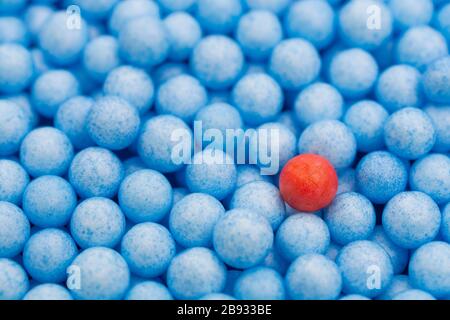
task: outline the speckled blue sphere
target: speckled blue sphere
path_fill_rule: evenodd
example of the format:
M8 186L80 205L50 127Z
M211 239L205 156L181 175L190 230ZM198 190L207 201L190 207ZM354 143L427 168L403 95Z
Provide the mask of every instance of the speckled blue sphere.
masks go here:
M43 127L32 130L24 139L20 148L20 159L21 163L30 175L34 177L38 177L44 175L64 175L69 167L73 157L73 147L68 137L61 131L52 127Z
M407 275L395 275L392 279L391 283L381 295L377 296L378 301L379 300L392 300L396 295L400 293L408 290L413 289L410 283L409 278Z
M285 292L283 278L273 269L265 267L255 267L245 271L240 275L235 284L234 291L234 296L239 300L285 300Z
M342 248L337 258L336 262L342 274L343 286L343 292L349 294L359 294L371 298L376 296L383 292L389 285L393 277L393 268L389 257L385 250L375 242L364 240L353 242Z
M331 239L338 244L343 245L359 240L365 240L371 235L374 229L376 221L375 211L372 204L367 198L360 194L355 192L346 192L338 195L329 206L325 210L324 219L329 229L331 235Z
M285 280L287 292L290 298L296 300L334 300L338 297L342 287L342 280L340 272L337 266L334 262L322 255L310 253L300 256L291 264L287 272Z
M324 254L327 250L330 243L330 234L327 226L322 219L312 214L302 213L297 213L287 218L281 225L276 234L275 243L276 247L282 256L289 261L293 261L297 258L302 255L311 253Z
M354 161L356 154L356 140L354 135L350 129L342 122L335 120L323 120L312 124L305 129L301 135L298 142L298 149L300 154L305 153L311 153L320 155L329 160L334 167L338 169L350 166Z
M31 128L30 121L25 112L18 104L12 101L1 99L0 104L0 156L8 156L16 153L19 149L22 140Z
M450 56L446 56L430 64L427 68L423 76L423 85L425 93L428 99L433 102L437 103L450 104L450 85L448 79L450 76Z
M162 284L158 282L154 281L144 281L137 284L128 291L125 297L125 300L173 300L172 296L168 289Z
M253 9L267 10L272 12L278 15L281 15L287 8L290 4L291 4L292 0L243 0L243 2L248 8Z
M321 62L319 54L313 45L308 41L298 38L282 40L273 50L270 58L268 67L271 74L282 88L288 90L298 90L312 82L318 77L321 67Z
M448 5L443 5L441 9L439 11L436 16L436 24L442 34L446 37L447 41L449 41L450 39L450 4L446 4Z
M100 82L104 81L109 72L115 68L120 64L120 60L118 50L118 43L115 37L104 35L106 36L101 36L94 39L89 42L84 50L82 63L87 73L94 79Z
M421 73L415 68L408 65L394 65L386 70L381 74L376 87L376 95L379 102L382 105L390 112L394 112L405 107L420 107L422 103L422 97L423 99Z
M450 204L448 204L443 208L442 213L441 230L441 234L444 240L450 243Z
M234 210L238 208L252 210L265 217L269 222L274 230L276 230L284 219L286 214L285 205L278 189L271 183L263 181L253 181L245 184L235 191L230 202L229 208Z
M328 70L330 81L340 92L345 98L352 99L357 99L363 97L372 91L378 76L378 68L377 63L373 57L366 51L359 49L347 49L336 54L332 59Z
M297 119L299 123L302 127L306 127L311 124L323 120L337 120L341 118L343 114L344 102L342 97L338 90L337 90L331 85L321 82L317 82L307 87L301 91L295 100L294 108Z
M441 220L441 216L438 205L429 196L424 193L416 191L399 193L388 202L384 209L382 219L384 230L390 239L397 245L403 248L410 249L414 249L426 243L431 241L435 238L439 231Z
M27 292L29 288L29 282L27 274L19 264L10 259L0 258L0 300L18 300L22 299Z
M283 38L283 30L277 16L268 10L252 10L241 17L236 28L236 32L235 36L243 51L246 57L252 60L259 61L263 61L268 58L272 50Z
M384 204L394 196L399 193L405 190L408 180L408 172L404 162L391 153L384 151L376 151L364 156L358 164L356 171L356 182L357 190L375 204Z
M59 70L52 70L42 73L34 82L31 95L33 106L39 113L45 117L49 118L53 118L62 103L71 98L78 95L80 91L80 86L78 81L73 74L65 70L57 69Z
M339 32L342 40L350 47L358 47L367 50L372 50L377 48L382 45L384 41L390 37L393 29L393 19L389 8L380 1L376 0L351 0L341 8L338 19Z
M29 44L29 34L26 26L23 20L18 17L10 16L0 16L0 43L15 43L20 44L25 46Z
M436 30L427 26L417 26L407 30L399 40L397 44L396 53L396 58L399 63L412 65L422 71L428 64L433 62L442 57L448 55L448 49L445 38Z
M67 224L77 204L77 198L75 192L70 184L64 179L60 177L47 175L48 176L42 176L32 181L27 187L23 195L23 203L22 207L30 222L39 227L44 228L61 227Z
M393 297L392 300L409 300L407 301L416 300L436 300L434 297L427 292L421 290L415 289L412 289L401 292Z
M20 164L12 160L2 159L0 162L0 201L6 201L11 203L17 205L21 202L23 193L30 180L28 174Z
M429 24L432 18L434 9L432 0L391 0L389 3L389 8L392 14L395 21L395 27L400 31L416 26Z
M213 242L215 250L221 259L227 264L235 268L249 268L260 264L267 255L272 247L273 241L273 232L268 220L256 212L245 209L235 209L227 212L217 223L214 229L213 236Z
M244 65L244 57L241 49L235 41L228 37L216 35L212 35L202 39L193 50L190 60L190 64L193 74L207 87L211 89L225 89L234 84L242 72Z
M157 222L163 219L166 214L168 213L172 206L173 195L172 188L168 180L160 173L153 170L146 169L144 170L139 170L129 175L123 180L119 189L118 196L119 203L127 218L135 223L146 222Z
M357 142L357 150L363 152L371 152L377 150L383 149L384 145L384 125L389 115L387 111L382 106L376 102L371 100L363 100L352 105L345 114L343 121L353 132Z
M3 201L0 201L0 258L13 258L21 252L30 235L30 224L27 218L19 207L11 203Z
M60 285L51 283L41 284L34 287L30 290L27 293L23 298L23 300L54 300L52 301L59 300L73 300L73 298L68 290L64 287Z
M12 94L20 92L28 87L32 79L34 68L32 58L30 52L22 46L17 44L7 43L0 45L0 93Z
M222 204L212 196L206 194L196 193L185 195L180 201L176 203L170 213L169 224L171 232L176 242L186 248L203 246L204 247L210 247L212 243L212 238L213 230L217 222L224 214L225 210Z
M184 163L173 160L173 155L177 150L181 143L185 142L189 144L188 151L190 151L192 146L193 135L191 130L184 121L177 117L170 115L159 115L151 118L142 124L141 132L137 142L137 151L142 160L149 168L157 170L163 173L168 172L174 172L182 168ZM175 142L172 138L172 135L175 135Z
M197 299L209 293L219 293L224 289L226 280L226 268L213 251L200 247L184 250L174 258L172 260L167 271L167 284L170 291L176 299Z
M7 100L11 101L19 105L29 119L31 128L35 128L37 125L39 121L39 116L36 111L31 104L30 98L28 94L24 93L20 93L22 94L8 95Z
M450 264L450 244L439 241L435 241L424 245L415 251L411 258L409 266L409 273L412 285L431 294L437 298L446 298L450 293L450 270L448 267Z
M75 243L69 234L59 229L47 228L32 235L26 244L23 253L23 265L30 276L37 281L42 282L60 283L66 279L66 271L69 266L78 253L78 250Z
M402 158L413 160L418 158L426 154L433 148L436 138L436 132L429 116L424 112L417 108L412 108L408 107L400 110L392 114L387 120L384 127L384 140L389 151Z
M30 35L30 39L32 43L37 42L39 33L42 28L47 20L54 12L54 8L43 3L44 4L35 4L28 6L24 13L23 19L26 26Z
M311 42L316 48L321 49L328 46L334 39L335 35L335 14L333 9L327 1L321 0L308 0L295 2L290 6L286 15L284 18L284 27L288 36L292 38L303 38Z
M85 198L98 196L111 198L116 194L124 174L122 165L119 159L113 153L106 149L93 147L82 150L74 157L69 170L69 180L77 193L80 197Z
M72 277L74 277L74 286L68 285L73 297L79 300L120 300L125 294L130 282L130 274L127 264L120 254L111 249L102 247L96 247L87 249L78 255L69 267L73 272ZM79 286L77 286L75 277L80 277L81 275ZM72 284L69 277L68 284Z
M423 109L431 119L434 127L436 131L436 141L434 146L432 150L436 152L446 153L450 151L450 105L446 106L438 106L430 105Z
M196 17L202 28L207 32L213 34L225 34L231 32L235 27L242 12L242 7L241 0L197 0L196 9Z
M130 20L120 29L118 38L120 55L124 60L133 65L138 67L147 68L152 67L164 61L168 56L170 47L170 43L167 31L163 23L157 18L150 16L142 16Z

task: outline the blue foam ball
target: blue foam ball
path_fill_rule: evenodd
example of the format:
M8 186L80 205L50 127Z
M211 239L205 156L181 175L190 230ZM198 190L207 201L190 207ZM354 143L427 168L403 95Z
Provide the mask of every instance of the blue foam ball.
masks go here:
M167 284L170 291L176 299L197 299L209 293L219 293L224 289L226 280L226 268L214 252L208 249L200 247L184 250L174 258L172 260L167 271Z
M411 289L402 292L396 295L391 299L394 300L406 300L410 301L415 300L436 300L434 297L427 292L421 290L415 289Z
M52 228L47 228L32 235L26 244L23 253L23 265L30 276L37 281L44 282L59 283L65 281L67 275L66 273L67 269L77 255L78 251L75 243L69 234L61 230Z
M106 35L95 38L89 42L84 50L82 60L83 66L90 77L100 82L104 81L109 72L115 68L120 64L120 60L118 50L118 43L115 37Z
M0 156L8 156L17 152L23 139L31 128L30 119L22 108L16 103L12 101L4 99L0 99Z
M22 195L30 180L28 173L24 169L18 162L12 160L2 159L0 161L0 201L6 201L16 205L20 204L22 200Z
M22 299L24 295L28 292L29 288L29 282L27 274L19 264L10 259L0 258L0 300L18 300Z
M46 284L41 284L36 286L29 290L23 298L23 300L54 300L52 301L59 300L74 300L70 293L66 288L62 286L57 284L48 283Z
M70 2L75 5L79 6L82 16L91 21L99 20L107 18L110 14L115 5L120 1L118 0L109 0L95 1L95 2L88 0L71 0Z
M430 64L427 68L423 76L423 84L424 90L426 95L429 100L436 103L449 104L450 102L450 87L448 79L450 76L450 56L446 56Z
M442 213L441 230L441 234L444 240L450 243L450 204L448 204L443 208Z
M21 107L22 111L24 111L30 122L30 128L35 128L39 122L40 118L33 106L31 104L30 98L28 94L24 93L20 94L10 95L6 99L15 103Z
M23 20L17 17L11 16L0 16L0 43L15 43L26 46L29 44L29 34L26 26Z
M240 275L235 284L234 291L234 296L239 300L285 300L285 292L283 278L275 270L265 267L255 267L245 271Z
M29 51L23 46L16 44L9 43L5 44L0 44L0 92L10 94L18 93L27 88L31 82L34 71L32 57Z
M390 284L382 294L378 296L377 297L378 300L391 300L398 294L408 290L413 289L410 283L409 277L406 275L395 275L392 280Z
M139 283L130 289L127 293L124 299L127 300L173 300L172 296L168 289L162 284L155 281L144 281Z
M364 240L353 242L342 248L337 258L337 264L342 274L343 286L343 292L349 294L359 294L371 298L381 294L389 285L393 277L393 268L389 257L385 250L375 242Z
M424 110L431 119L434 127L436 131L436 141L434 146L432 150L436 152L446 153L450 151L450 106L438 106L430 105L424 108Z
M403 31L414 26L425 25L429 24L433 16L434 7L432 0L393 0L389 2L389 9L390 9L394 19L396 28L400 31Z
M288 7L292 2L292 0L243 0L243 2L248 8L256 10L267 10L272 12L278 15L282 15Z
M124 175L123 168L121 162L113 153L106 149L94 147L90 147L85 149L77 154L74 158L69 169L69 181L72 185L79 196L83 198L93 197L97 196L111 198L116 194Z
M227 212L217 223L214 229L213 236L213 247L223 262L235 268L249 268L260 264L268 254L273 244L273 232L268 220L256 212L245 209L235 209Z
M261 169L255 166L251 165L238 165L237 168L237 172L236 189L248 183L256 181L261 181L272 182L271 176L265 175L261 175Z
M432 198L424 193L416 191L401 192L395 196L388 202L383 211L382 222L384 230L390 239L397 245L403 248L410 249L415 249L422 245L431 241L435 238L439 231L441 220L441 216L439 208Z
M3 201L0 201L0 235L1 233L0 242L0 258L12 258L21 253L24 246L30 235L30 224L27 218L19 207L11 203Z
M49 17L54 13L54 9L52 7L45 4L33 4L28 7L24 13L23 18L29 32L31 38L31 42L37 42L39 33L42 28Z
M238 21L238 20L242 13L242 7L241 0L197 0L196 9L196 17L201 26L206 32L216 34L225 34L231 32L234 28Z
M337 266L334 262L322 255L310 253L300 256L291 264L287 272L285 280L287 292L290 298L296 300L334 300L338 297L342 287L342 280L340 272Z
M78 255L70 266L70 270L73 270L73 277L82 275L82 281L81 286L69 286L72 296L79 300L120 300L125 294L130 282L130 274L127 264L120 254L111 249L102 247L93 247L85 250Z
M449 4L442 6L442 7L437 14L436 19L436 24L442 34L446 37L447 41L449 41L450 39L450 4Z
M392 114L387 120L384 127L384 139L388 150L393 153L402 158L413 160L422 156L429 152L434 146L436 138L436 132L429 116L420 109L416 108L407 107Z
M356 140L354 135L350 129L342 122L335 120L324 120L313 123L304 130L299 139L298 144L299 153L311 153L320 155L328 159L334 167L338 169L350 166L354 161L356 154Z

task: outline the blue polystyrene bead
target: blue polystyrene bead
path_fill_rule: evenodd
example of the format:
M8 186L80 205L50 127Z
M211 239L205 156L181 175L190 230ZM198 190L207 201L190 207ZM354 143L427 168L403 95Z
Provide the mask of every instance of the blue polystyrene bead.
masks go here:
M25 0L5 0L0 3L0 13L2 14L9 13L13 13L18 11L23 8L26 4L27 1Z
M82 96L77 96L67 100L67 101L60 105L54 119L54 126L66 134L75 148L81 149L93 146L94 144L87 131L85 123L94 102L93 98Z
M40 118L38 114L32 105L30 99L29 95L25 93L20 93L22 94L9 95L6 99L15 103L21 107L22 111L24 111L30 122L30 128L35 128L39 122Z
M167 284L170 291L175 298L180 299L197 299L209 293L219 293L224 289L226 280L226 268L214 252L208 249L200 247L196 247L185 250L173 258L167 271Z
M224 199L229 194L234 190L237 176L236 167L233 160L229 155L218 149L207 149L203 151L196 153L192 159L192 163L187 165L185 178L188 189L192 192L199 192L208 194L220 200Z
M244 64L244 57L241 49L235 41L228 37L217 35L212 35L202 39L193 50L190 60L190 64L193 74L207 87L211 89L226 89L235 83L243 70Z
M255 166L251 165L238 165L237 168L237 172L236 189L237 189L246 184L252 182L257 181L261 181L272 182L271 176L265 175L261 175L261 169Z
M25 246L23 253L23 265L30 276L37 281L42 282L60 283L66 279L66 273L67 269L77 255L78 251L75 243L69 234L59 229L48 228L40 231L31 236Z
M235 284L234 291L234 296L239 300L285 300L285 292L283 278L273 269L265 267L255 267L245 271L240 275Z
M446 153L450 151L450 105L446 106L438 106L430 105L424 108L424 110L431 119L433 123L434 127L436 131L436 141L434 146L432 150L436 152Z
M21 253L24 246L30 235L30 224L27 218L19 207L11 203L3 201L0 201L0 258L12 258Z
M40 284L36 286L29 290L23 298L23 300L54 300L52 301L59 300L73 300L73 298L68 290L64 287L60 285L51 283L47 283L45 284Z
M50 70L40 75L35 81L32 88L32 99L33 107L42 115L48 118L54 117L60 105L69 99L79 94L80 90L80 86L78 81L73 74L65 70Z
M198 300L201 300L236 300L235 298L230 295L222 293L212 293L205 295Z
M345 245L354 241L367 239L372 233L374 229L376 221L376 215L372 204L367 198L360 194L353 192L339 194L325 210L324 219L329 229L332 240L338 244Z
M218 34L225 34L231 32L235 27L242 12L242 7L241 0L197 0L196 9L196 18L204 30L209 33Z
M376 226L370 238L373 241L381 246L388 254L391 260L393 266L393 270L395 274L399 274L403 272L408 263L409 259L409 254L408 250L402 248L393 243L389 238L384 231L382 226Z
M402 292L396 295L391 299L394 300L406 300L410 301L415 300L436 300L434 297L427 292L421 290L415 289L411 289Z
M357 150L363 152L370 152L383 149L384 145L384 125L389 115L387 111L381 105L374 101L370 100L363 100L352 105L346 112L343 121L353 132L357 143Z
M347 192L351 192L356 190L356 171L352 168L343 168L345 169L338 170L337 175L338 173L338 187L337 194L339 194Z
M173 300L172 296L168 289L162 284L155 281L144 281L137 284L129 290L124 298L126 300Z
M316 48L321 49L328 46L334 39L335 35L335 26L336 20L333 8L325 0L307 0L293 3L289 8L284 20L284 27L287 34L290 38L303 38L311 42Z
M174 12L166 17L164 20L164 24L167 30L170 43L170 48L169 59L175 61L184 61L189 57L193 49L202 37L202 30L198 22L190 15L184 12Z
M293 261L297 258L302 255L311 253L324 254L327 250L330 243L330 234L327 226L322 219L314 215L306 213L298 213L288 217L281 225L276 234L275 243L277 249L282 256L289 261Z
M423 76L423 83L424 91L428 99L433 102L438 103L446 104L450 104L450 85L448 80L450 76L450 56L446 56L430 64L427 68Z
M330 244L326 253L325 252L325 256L329 258L330 260L335 261L342 247L332 242L330 242Z
M107 18L110 14L115 5L120 1L118 0L104 0L100 1L80 0L69 0L71 4L79 6L80 10L82 16L90 21L103 19Z
M396 295L400 293L408 290L413 289L413 288L410 283L409 278L407 275L395 275L392 279L391 283L381 295L377 296L378 301L379 300L392 300Z
M405 190L408 180L408 171L404 163L394 155L385 151L376 151L369 154L362 158L358 164L356 170L356 182L357 190L375 204L384 204L394 196L399 193Z
M116 38L106 35L105 36L101 36L94 39L89 42L84 50L82 63L88 75L99 82L103 82L110 71L117 67L120 63L120 60L118 52L118 44Z
M436 24L441 33L446 37L447 41L450 41L450 4L447 4L442 7L437 14L436 19Z
M16 205L20 204L22 200L22 195L30 180L28 174L22 166L17 162L12 160L2 159L0 161L0 201L7 201Z
M44 175L64 175L68 169L73 157L73 147L68 137L61 131L52 127L41 127L31 131L24 139L20 148L20 159L21 163L30 175L34 177L38 177Z
M343 281L339 270L337 266L334 262L322 255L311 253L298 257L290 266L287 272L285 280L288 295L291 299L298 300L336 300L341 290Z
M78 286L69 286L72 296L79 300L119 300L124 296L129 286L130 280L130 273L127 264L120 254L111 249L102 247L93 247L85 250L77 256L69 267L73 272L73 277L82 276L82 283Z
M405 107L420 107L423 99L421 74L416 68L408 65L395 65L384 71L380 76L376 86L376 95L380 104L390 112L394 112Z
M103 197L112 198L116 194L124 175L123 168L121 162L113 153L106 149L94 147L90 147L79 152L74 158L69 169L69 181L72 185L79 196L83 198L94 197Z
M27 274L19 264L10 259L0 258L0 300L18 300L22 299L24 295L28 292L29 286L29 282Z
M213 230L217 222L224 214L225 210L222 204L216 199L210 195L198 193L193 193L187 195L174 205L170 213L169 222L170 230L176 242L185 248L196 247L210 247L212 243L212 238Z
M22 108L15 102L8 100L0 99L0 156L8 156L17 152L23 139L31 128L30 119Z
M243 4L250 9L257 10L267 10L272 12L278 15L282 15L288 7L292 2L292 0L243 0Z
M22 206L24 211L31 223L42 228L61 227L67 224L77 204L77 198L75 192L70 184L63 178L56 176L45 175L33 180L26 188L23 195L23 202Z
M119 36L118 37L120 54L123 59L134 66L146 68L152 67L162 62L168 57L170 46L169 38L165 27L161 20L158 19L151 16L143 16L130 20L119 32Z
M448 156L444 154L430 154L415 162L411 168L410 173L410 184L411 190L417 191L421 191L427 194L439 205L443 205L450 201L450 160Z
M0 44L0 93L4 93L11 94L18 93L27 88L31 82L34 70L32 58L30 52L25 48L18 44L7 43L9 44Z
M101 246L113 248L119 243L125 232L125 217L117 204L111 200L106 198L94 197L83 201L78 205L74 211L70 221L70 229L72 237L81 248L85 249L91 247Z
M311 124L323 120L337 120L342 117L344 110L344 102L342 97L338 90L337 90L331 85L321 82L317 82L308 86L300 92L295 100L294 108L296 117L301 127L306 127Z
M273 231L267 219L256 212L245 209L234 209L227 212L217 223L214 229L213 236L213 242L214 248L222 261L231 266L237 268L249 268L260 264L271 250L273 243Z
M118 196L119 203L124 213L128 219L135 223L146 222L158 222L162 220L172 207L173 197L172 187L164 175L154 170L144 169L146 170L139 170L129 175L123 180L119 189Z
M160 115L151 118L142 124L141 132L137 142L137 150L139 155L143 161L149 168L157 170L164 173L167 172L174 172L183 167L183 163L175 163L172 159L172 154L177 146L180 142L172 139L168 132L172 133L175 132L184 133L185 139L192 141L193 135L191 130L182 119L171 115Z
M393 277L393 268L389 256L381 246L374 242L365 240L353 242L342 248L337 258L337 264L342 274L343 284L343 292L349 294L359 294L371 298L381 294L389 285Z
M273 50L269 60L268 67L271 74L282 88L288 90L298 90L312 82L318 77L321 67L321 62L319 54L313 45L308 41L298 38L282 40Z
M408 29L398 41L396 51L396 58L399 63L411 65L422 71L427 65L447 55L448 55L448 47L446 43L446 40L441 33L431 27L425 26L419 26Z
M148 278L159 276L165 272L176 253L175 243L169 231L162 225L150 222L146 222L133 226L124 236L121 245L121 254L127 262L131 272L136 275L141 277Z
M378 68L377 63L373 57L366 51L359 49L347 49L336 54L332 59L328 70L330 81L340 92L345 98L352 99L357 99L363 97L372 91L378 76Z
M438 298L446 298L450 293L450 270L448 267L450 264L450 244L439 241L435 241L424 245L415 251L411 258L409 266L409 274L411 282L414 287L425 291Z
M430 242L435 238L439 231L441 220L441 216L439 208L432 198L424 193L416 191L409 191L400 193L393 197L386 205L383 211L382 222L384 230L389 238L397 245L406 249L415 249L426 243Z
M54 13L54 9L48 5L42 4L35 4L28 7L25 12L23 18L31 37L32 42L36 42L38 40L38 36L40 31L49 17Z
M267 59L273 48L283 39L283 30L277 16L271 12L266 10L252 10L241 17L236 28L235 36L244 53L249 59L257 61L263 61Z
M78 21L80 26L76 25L69 27L68 17L65 11L55 11L46 21L42 27L38 35L39 41L39 46L48 60L57 65L65 66L70 65L78 61L88 40L88 32L86 22L80 17Z
M436 132L429 116L420 109L408 107L400 110L392 114L386 121L384 128L384 139L388 150L393 153L402 158L413 160L418 158L429 152L434 146L436 138Z
M207 104L208 99L206 90L196 78L188 75L179 75L168 80L159 87L156 98L156 110L158 114L170 114L179 117L187 123L191 122L198 111Z
M320 155L329 160L334 167L338 169L350 166L354 161L356 154L356 139L350 128L343 123L336 120L324 120L313 123L304 130L299 139L298 146L300 154L305 153L311 153Z
M351 47L358 47L367 50L372 50L378 48L384 41L390 37L393 29L393 20L392 15L389 9L382 1L374 0L351 0L341 8L338 19L339 32L342 40Z
M442 210L441 230L441 234L444 240L450 243L450 203L448 203Z
M0 44L5 43L15 43L20 44L26 46L29 44L29 34L26 26L23 20L17 17L11 16L0 16Z
M156 86L158 86L162 84L168 80L179 75L185 74L189 74L189 68L187 64L183 63L167 62L155 68L152 73L152 78Z
M269 222L274 230L276 230L284 219L286 214L285 205L278 189L271 183L263 181L253 181L255 182L250 182L242 186L235 191L230 202L229 209L235 209L240 208L254 211L265 217Z
M394 19L395 27L400 31L416 26L429 24L433 16L434 7L432 0L391 0L389 3L389 8L391 12Z
M109 18L108 24L110 32L114 35L117 36L119 33L129 21L140 17L147 16L158 18L160 17L160 11L158 5L154 1L144 0L129 0L127 1L119 1L112 11L112 12Z

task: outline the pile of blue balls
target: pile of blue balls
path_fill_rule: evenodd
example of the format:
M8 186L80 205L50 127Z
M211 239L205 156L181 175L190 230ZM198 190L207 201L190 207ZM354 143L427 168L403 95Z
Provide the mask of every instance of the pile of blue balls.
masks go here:
M450 2L446 0L94 0L0 0L0 299L58 299L214 299L421 300L450 299ZM229 130L278 130L279 171L296 154L315 153L329 160L339 175L338 195L329 206L315 213L298 212L284 203L278 188L278 175L261 175L262 162L241 163L223 150L205 149L193 154L191 163L173 162L174 132L184 131L188 140L194 140L194 122L223 133Z

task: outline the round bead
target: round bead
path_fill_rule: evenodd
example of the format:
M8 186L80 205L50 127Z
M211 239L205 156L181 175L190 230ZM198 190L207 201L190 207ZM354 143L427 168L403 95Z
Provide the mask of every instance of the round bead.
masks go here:
M407 301L416 300L436 300L433 296L426 292L421 290L415 289L411 289L402 292L396 295L391 299L394 300L409 300Z
M4 159L0 160L0 201L6 201L12 203L16 205L20 204L22 200L22 196L25 189L28 184L30 179L27 173L21 165L15 161Z
M119 49L117 39L111 36L101 36L92 40L87 44L83 54L83 58L82 62L85 69L89 76L98 81L103 82L110 71L117 67L120 63L120 60L118 50Z
M23 20L18 17L10 16L0 16L0 43L15 43L20 44L26 46L29 44L29 34L26 26Z
M24 246L30 235L30 224L27 218L21 209L13 204L5 201L0 201L0 258L12 258L21 253Z
M446 153L450 151L450 105L446 106L436 106L430 105L423 109L431 119L434 127L436 131L436 141L434 146L432 150L436 152Z
M209 33L220 34L225 34L231 32L234 28L242 12L241 0L197 0L196 9L196 17L203 29Z
M27 292L29 288L29 282L27 274L19 264L11 260L3 258L0 258L0 300L18 300L22 299Z
M59 300L73 300L73 298L67 289L60 285L48 283L49 284L41 284L36 286L29 291L27 293L23 298L23 300L54 300L52 301Z
M285 291L282 277L274 270L266 267L255 267L245 271L240 275L235 284L234 291L234 296L239 300L285 300Z
M144 281L139 283L130 289L127 293L124 299L127 300L173 300L172 296L168 289L163 285L155 281Z
M431 21L433 14L433 0L393 0L389 2L389 7L395 21L395 25L398 30L402 31L411 27L422 25L427 25Z
M390 284L385 291L381 295L377 296L378 301L379 300L392 300L396 295L400 293L408 290L413 289L410 283L409 278L407 275L395 275L392 280Z
M28 87L32 79L33 73L33 61L30 52L25 48L20 45L10 43L12 44L0 44L0 93L12 94L21 92Z
M432 63L428 66L423 76L423 85L425 93L428 99L433 102L438 103L450 104L450 87L448 79L450 76L450 56L447 56Z
M17 152L23 139L30 129L30 120L23 109L21 109L19 105L12 101L0 99L0 156L6 156L11 155Z

